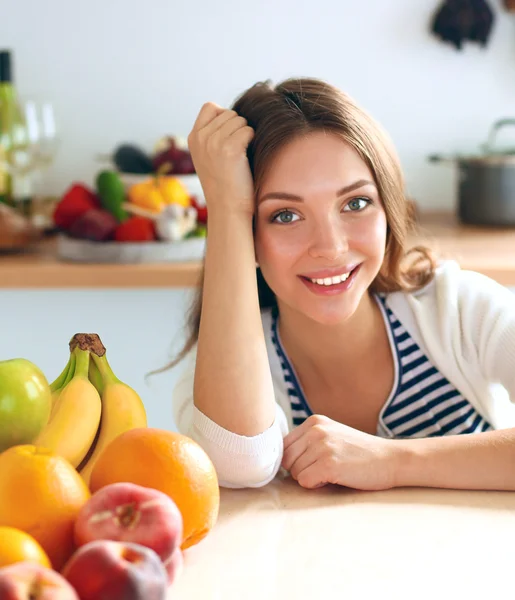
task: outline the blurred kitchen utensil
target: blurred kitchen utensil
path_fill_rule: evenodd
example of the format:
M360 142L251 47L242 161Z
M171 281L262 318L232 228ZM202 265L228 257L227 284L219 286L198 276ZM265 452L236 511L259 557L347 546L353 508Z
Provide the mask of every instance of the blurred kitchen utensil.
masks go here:
M486 46L493 26L494 18L494 13L486 0L444 0L436 12L431 23L431 32L445 42L449 42L461 51L464 40L468 40Z
M500 130L509 126L515 126L515 118L504 118L497 121L492 125L487 140L481 147L484 153L472 155L456 155L452 156L432 155L428 158L432 162L444 162L456 164L459 170L458 197L458 216L461 222L468 224L500 226L515 226L515 143L509 148L497 148L497 137Z

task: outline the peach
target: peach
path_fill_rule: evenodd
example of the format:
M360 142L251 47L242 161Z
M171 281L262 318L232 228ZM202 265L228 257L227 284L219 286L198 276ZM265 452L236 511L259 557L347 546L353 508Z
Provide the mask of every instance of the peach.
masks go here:
M164 566L168 576L168 581L170 586L176 581L182 572L184 565L184 561L183 554L181 548L176 548L172 555L164 564Z
M159 556L151 549L139 544L106 540L98 540L88 543L76 550L63 569L62 574L75 589L81 600L97 600L104 598L111 600L165 600L168 586L167 572Z
M35 563L27 562L19 562L0 569L0 600L79 600L77 593L63 576L49 568Z
M183 533L183 523L181 514L175 502L167 495L155 489L125 482L111 484L99 489L82 508L75 522L74 529L75 542L78 547L95 540L103 539L141 544L155 551L165 564L181 545Z

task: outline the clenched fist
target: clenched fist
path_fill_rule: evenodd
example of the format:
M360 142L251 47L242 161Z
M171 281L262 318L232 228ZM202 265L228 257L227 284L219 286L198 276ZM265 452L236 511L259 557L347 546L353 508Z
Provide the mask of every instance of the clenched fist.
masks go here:
M247 121L232 110L222 108L214 103L208 102L201 109L188 138L188 142L195 168L203 189L209 211L238 211L252 214L254 210L254 184L247 156L247 148L254 135L254 130L247 125Z

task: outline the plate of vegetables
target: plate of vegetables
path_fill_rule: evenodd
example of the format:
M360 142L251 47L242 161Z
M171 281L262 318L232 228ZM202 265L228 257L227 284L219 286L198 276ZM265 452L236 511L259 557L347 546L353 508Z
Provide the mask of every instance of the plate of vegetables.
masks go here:
M84 262L161 262L199 260L204 255L207 220L207 209L179 177L171 175L141 175L131 181L115 170L104 169L97 175L94 189L81 182L73 182L57 204L53 216L54 223L58 231L58 254L61 259Z

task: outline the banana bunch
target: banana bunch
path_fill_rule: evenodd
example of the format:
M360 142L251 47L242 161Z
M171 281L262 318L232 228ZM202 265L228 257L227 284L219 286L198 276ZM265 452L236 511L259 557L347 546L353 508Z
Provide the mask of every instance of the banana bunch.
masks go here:
M102 413L100 426L98 430L98 436L95 443L91 448L83 463L77 469L89 487L91 474L98 458L108 444L121 434L132 429L147 426L147 418L143 402L137 393L126 384L119 380L113 372L108 362L104 349L97 352L91 351L90 377L97 387L101 395Z
M88 486L95 463L107 445L119 435L130 429L147 426L147 418L142 400L134 390L119 380L113 372L106 358L106 350L97 334L76 334L70 342L70 358L63 371L50 386L52 393L52 408L48 424L33 443L47 448L66 458L78 471Z
M78 467L86 455L94 440L101 421L101 399L98 391L88 378L90 357L90 353L77 347L71 352L68 364L56 381L51 384L52 398L52 406L49 421L37 438L33 441L34 445L44 447L66 458L74 467Z

